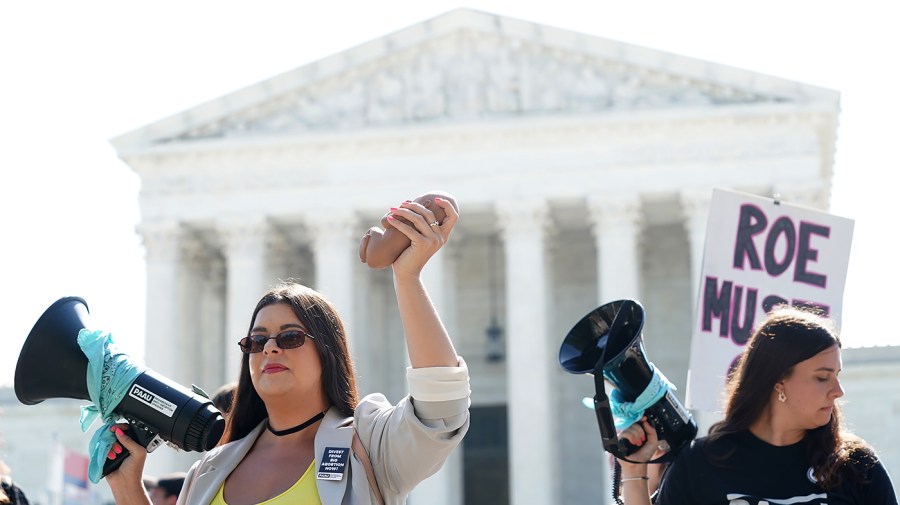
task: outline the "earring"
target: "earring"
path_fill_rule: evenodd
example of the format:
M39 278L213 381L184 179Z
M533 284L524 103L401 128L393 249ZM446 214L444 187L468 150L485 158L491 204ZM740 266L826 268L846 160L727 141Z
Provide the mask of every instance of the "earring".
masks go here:
M783 390L779 390L778 400L782 403L786 402L787 398L784 391Z

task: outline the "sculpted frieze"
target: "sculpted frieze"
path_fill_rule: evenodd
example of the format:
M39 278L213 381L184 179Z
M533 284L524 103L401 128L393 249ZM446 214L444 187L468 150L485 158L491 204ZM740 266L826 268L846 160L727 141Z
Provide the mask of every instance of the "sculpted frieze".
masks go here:
M786 97L768 96L624 62L544 45L538 41L525 41L462 30L406 49L398 49L379 59L350 67L310 81L291 91L217 121L190 130L176 140L257 135L261 133L335 131L372 127L507 116L531 116L567 114L601 114L607 111L636 110L787 101Z

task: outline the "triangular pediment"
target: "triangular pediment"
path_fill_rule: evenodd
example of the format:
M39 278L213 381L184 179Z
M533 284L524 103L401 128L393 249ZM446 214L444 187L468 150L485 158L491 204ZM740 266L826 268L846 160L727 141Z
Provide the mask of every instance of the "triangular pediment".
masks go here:
M344 131L364 128L469 121L473 119L598 114L637 110L713 107L738 104L797 103L823 102L836 107L838 96L836 92L755 73L592 36L467 9L459 9L233 93L112 140L119 151L201 139L247 137L298 132Z

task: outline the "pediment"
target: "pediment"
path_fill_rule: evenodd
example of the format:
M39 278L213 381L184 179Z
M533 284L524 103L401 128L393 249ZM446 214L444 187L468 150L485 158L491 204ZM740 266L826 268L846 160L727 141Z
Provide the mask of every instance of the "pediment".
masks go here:
M594 115L633 110L715 107L725 105L825 101L836 107L838 96L835 92L707 62L573 32L466 9L459 9L215 100L112 140L118 150L197 140L312 132L344 131L379 127L469 121L473 119L573 115Z

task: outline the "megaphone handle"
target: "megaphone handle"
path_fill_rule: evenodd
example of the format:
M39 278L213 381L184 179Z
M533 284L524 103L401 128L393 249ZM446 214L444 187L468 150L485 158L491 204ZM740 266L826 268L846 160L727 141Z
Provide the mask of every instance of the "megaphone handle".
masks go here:
M136 427L134 423L129 420L132 429L129 429L127 433L131 438L146 449L153 443L156 438L157 434L147 429ZM103 477L118 469L125 460L132 453L123 447L122 453L117 454L115 459L106 459L104 464L102 473ZM148 452L153 450L149 448Z
M596 393L594 399L594 404L595 412L603 441L604 449L617 457L622 458L635 452L638 448L625 438L617 438L616 430L613 422L609 398L606 394L603 385L602 370L601 372L599 364L594 371Z
M130 452L123 447L122 452L116 455L116 459L106 459L103 468L102 476L104 477L111 473L119 468L126 458L130 456Z
M627 456L638 450L639 447L632 444L628 439L624 438L619 438L618 442L620 449L620 456Z

